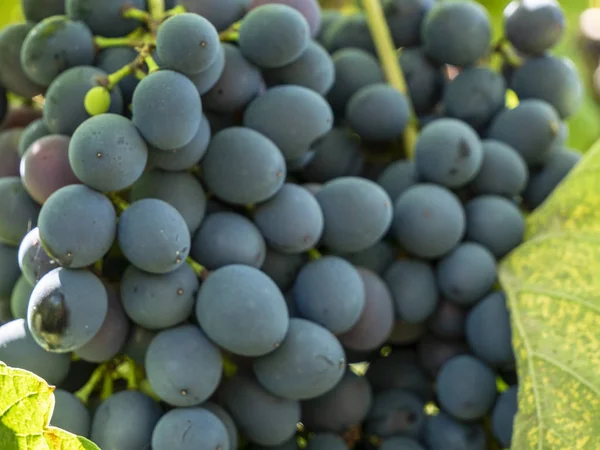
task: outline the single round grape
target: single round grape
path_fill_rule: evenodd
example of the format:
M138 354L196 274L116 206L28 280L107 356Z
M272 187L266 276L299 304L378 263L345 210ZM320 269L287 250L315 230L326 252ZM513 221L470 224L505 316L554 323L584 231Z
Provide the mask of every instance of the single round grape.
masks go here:
M71 67L92 65L94 61L95 51L92 32L83 22L71 20L64 16L59 15L46 18L39 23L29 32L21 50L21 64L28 77L39 85L49 86L58 75Z
M361 424L367 415L372 404L372 392L369 383L365 377L358 376L351 371L347 371L344 376L334 388L323 395L301 403L302 409L302 422L306 428L312 431L327 431L341 433L347 431L352 427Z
M511 87L521 100L530 99L537 99L545 101L552 105L558 112L562 120L572 116L579 110L584 98L584 88L576 68L570 59L550 55L527 59L515 72L511 81Z
M47 127L52 133L59 134L72 135L79 126L90 117L85 107L85 97L92 88L99 86L101 81L109 75L105 72L95 67L87 66L77 66L69 69L58 75L50 85L46 93L43 114L44 121ZM120 89L117 85L110 91L110 104L108 112L116 114L121 114L123 110L123 99Z
M330 107L323 97L311 90L300 86L287 85L274 87L252 101L244 112L244 125L261 133L274 142L287 160L293 160L306 154L314 143L325 136L333 127L333 113Z
M132 187L130 193L130 200L135 201L147 198L152 198L162 200L168 203L176 209L184 219L192 235L199 228L205 216L206 204L206 195L199 181L191 174L184 172L164 172L155 170L145 172Z
M345 333L357 324L365 306L365 288L359 273L353 266L341 258L333 256L325 256L305 265L297 276L293 289L295 301L301 316L321 325L335 334Z
M289 317L284 297L273 281L261 271L252 267L234 264L219 269L212 273L202 285L198 294L195 312L197 320L210 339L223 348L235 354L254 357L264 355L278 349L287 334L289 323Z
M43 378L48 383L52 385L57 385L63 382L67 377L71 363L71 355L65 354L48 352L38 345L27 325L26 319L16 319L0 326L0 361L12 367L16 367L30 371Z
M479 196L465 205L466 217L466 238L471 241L479 243L489 250L499 259L503 257L520 244L523 238L525 226L523 217L518 207L511 201L499 196Z
M307 190L297 185L288 183L283 185L275 196L258 206L254 212L254 221L271 247L277 250L287 253L300 253L306 251L317 244L323 232L324 224L323 213L315 197Z
M125 117L114 114L102 114L88 119L77 128L70 141L68 157L74 173L84 184L96 190L103 192L119 191L130 187L142 174L146 166L148 155L147 145L131 121Z
M391 225L393 212L391 200L387 194L380 186L369 180L358 177L341 177L326 183L316 196L324 214L325 226L322 241L329 248L338 252L354 252L363 250L373 245L385 235Z
M506 368L514 365L515 358L512 346L512 336L509 312L507 308L505 293L501 292L494 292L485 297L470 311L466 321L466 336L469 346L475 355L483 361L494 367Z
M430 10L425 18L421 30L421 34L424 47L428 55L438 62L462 67L476 64L478 60L486 55L489 50L492 37L490 19L486 9L477 3L466 0L461 0L453 2L445 3L436 3Z
M157 423L152 434L152 450L212 450L217 449L226 450L231 449L226 428L219 418L205 408L179 408L173 409L163 415Z
M439 295L433 267L428 262L415 259L402 259L393 263L385 273L384 278L390 290L394 303L397 318L410 323L422 323L433 314L439 301Z
M55 401L54 408L50 422L51 426L57 427L74 434L85 437L89 436L91 418L88 410L81 400L73 394L62 389L55 389L53 393Z
M203 17L192 13L183 13L171 17L162 23L158 30L156 44L157 53L161 61L165 66L185 74L196 74L209 68L216 60L220 48L219 35L213 24Z
M23 130L18 132L20 137L14 141L18 146L18 155L22 157L30 146L39 139L49 135L51 133L44 123L43 119L37 119L32 122ZM4 148L3 136L7 133L15 134L15 130L7 130L7 132L0 133L0 137L2 144L1 148Z
M160 406L153 400L141 392L133 391L122 391L113 394L99 405L94 414L92 421L90 435L91 440L103 449L116 449L129 450L150 448L152 433L162 414Z
M296 432L296 424L300 421L301 415L300 405L298 401L285 399L273 395L263 388L254 378L237 374L224 384L222 394L223 404L231 414L241 433L249 440L254 443L266 446L277 446L289 440Z
M296 60L307 49L310 39L310 31L308 22L299 11L289 6L280 4L266 4L251 10L243 19L239 32L239 44L242 54L252 62L263 68L275 68L284 66Z
M494 372L480 360L468 355L461 355L451 359L442 366L436 381L436 394L442 408L456 419L466 421L475 420L483 417L492 407L496 398L496 382Z
M100 2L93 0L65 0L65 6L67 15L73 20L77 20L82 21L88 25L95 35L107 37L120 37L125 36L136 29L139 25L139 21L132 19L123 18L123 8L127 6L143 10L147 9L145 0L107 0Z
M233 204L244 205L261 202L273 196L284 185L286 174L286 165L282 154L272 141L261 134L251 129L242 127L232 127L217 133L210 142L208 150L203 160L204 180L209 190L213 192L217 198Z
M506 84L502 76L489 69L481 67L464 69L449 84L445 90L443 101L446 115L463 121L478 130L486 126L499 111L505 106Z
M311 147L311 155L310 159L302 169L302 177L312 182L323 183L340 177L349 176L358 176L363 168L364 162L363 147L362 149L360 138L346 128L334 127L323 137L316 142Z
M189 144L197 133L202 119L202 103L197 90L192 82L182 74L169 70L162 70L153 73L146 77L139 83L134 92L132 102L132 121L151 146L161 150L174 150Z
M308 47L298 59L285 66L267 71L266 78L270 84L279 85L296 85L308 88L322 95L326 95L333 85L335 78L335 69L333 61L326 49L316 42L311 41Z
M232 114L244 109L263 87L263 79L262 74L258 67L247 60L242 54L238 47L228 43L222 43L223 50L224 66L218 78L209 89L200 89L202 96L202 100L207 109L215 112ZM198 87L197 81L193 75L191 78Z
M27 36L35 24L29 22L25 23L11 24L2 28L0 32L0 85L4 86L8 91L26 98L31 98L44 92L44 86L37 84L27 76L21 64L21 52L23 44Z
M134 265L140 269L150 273L159 274L172 272L182 265L189 254L191 243L191 236L185 220L175 208L162 200L154 199L143 199L134 202L126 209L120 217L117 235L119 246L125 257Z
M44 204L51 195L62 187L74 184L80 184L80 180L75 174L69 162L69 150L70 138L62 135L48 135L37 140L32 144L22 157L20 169L23 183L31 197L40 204Z
M108 309L108 296L106 288L97 276L87 271L58 268L45 275L36 285L31 295L27 316L28 325L36 342L46 350L59 353L67 353L82 347L93 339L99 331L105 319Z
M356 48L344 48L332 54L335 70L335 80L333 85L327 95L327 99L335 112L344 112L348 101L359 89L368 85L385 81L382 69L377 59L371 54L366 51Z
M31 228L36 226L40 212L40 207L28 194L19 176L0 178L0 242L7 245L18 246L23 238Z
M531 55L539 55L555 46L563 36L566 26L566 19L559 3L554 0L526 0L524 1L513 1L507 5L504 11L504 31L507 39L520 52Z
M211 126L209 121L205 115L200 124L198 131L190 143L178 149L167 151L149 148L148 159L149 166L168 171L181 171L189 169L197 165L206 153L211 137Z
M491 426L493 435L501 443L499 444L506 448L510 448L513 434L514 420L516 414L518 410L518 403L517 398L518 390L518 386L514 386L501 394L500 395L493 409L491 417Z
M450 188L457 188L465 185L476 176L481 166L483 158L482 146L479 138L474 129L464 122L451 118L443 118L428 124L421 132L415 146L415 161L417 173L421 180L438 184Z
M356 351L368 351L375 350L383 345L391 333L394 323L395 313L392 295L389 289L383 280L376 274L365 268L358 267L357 271L361 277L365 288L365 305L357 323L351 329L338 337L344 348Z
M351 98L346 108L346 117L351 128L363 139L374 141L391 141L401 136L408 123L410 113L409 104L405 96L396 89L387 84L379 83L360 88Z
M431 184L417 184L404 192L395 202L394 219L392 230L394 236L398 243L411 253L422 258L435 259L440 257L447 253L458 244L464 235L466 227L465 213L459 199L450 191L442 187Z
M208 399L213 393L221 381L222 369L222 360L220 352L208 339L196 325L184 325L162 331L152 340L146 354L145 366L148 380L155 393L164 401L174 406L184 407L198 405Z
M560 131L560 118L556 110L548 103L542 100L524 99L513 109L507 109L499 113L493 120L487 134L487 138L500 141L514 148L524 159L529 166L543 163L548 159L551 150L558 140Z
M560 149L556 151L553 151L545 165L540 170L532 172L528 183L523 194L523 198L524 202L530 209L534 209L541 205L573 168L582 158L582 155L577 151L566 149Z
M437 285L445 298L463 306L472 306L491 290L496 280L496 263L494 255L482 245L466 241L458 246L438 262L436 270Z
M199 285L198 280L194 272L187 263L170 273L161 275L157 275L144 272L131 265L127 268L121 281L120 289L123 306L129 318L136 323L148 329L162 329L174 326L186 320L192 314Z
M288 334L279 348L267 355L258 358L254 361L253 368L259 382L270 392L277 396L289 399L308 399L318 397L333 388L343 376L346 363L344 351L337 338L322 326L303 319L294 318L290 320Z
M91 265L108 253L115 239L117 226L115 209L107 197L83 185L70 185L60 189L50 196L41 209L39 221L40 236L45 249L52 258L59 262L62 267L81 268Z
M526 163L522 156L512 147L499 141L488 139L482 141L483 159L481 167L478 173L468 186L470 191L477 195L493 194L509 197L513 197L521 194L525 188L529 177L529 171Z

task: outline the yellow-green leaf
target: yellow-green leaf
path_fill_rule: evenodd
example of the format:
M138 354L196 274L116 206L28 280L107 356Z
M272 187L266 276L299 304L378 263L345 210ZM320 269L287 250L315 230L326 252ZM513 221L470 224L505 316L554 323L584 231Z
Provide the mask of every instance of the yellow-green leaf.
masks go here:
M0 362L0 449L10 450L15 449L43 448L43 439L42 434L44 429L48 424L54 405L53 389L43 379L27 371L8 367Z
M519 410L515 422L512 448L516 450L591 450L600 449L600 143L597 143L551 196L528 220L527 241L509 256L500 266L500 279L508 297L519 380Z
M90 441L54 427L48 427L53 410L55 401L53 393L54 387L49 386L43 379L25 370L8 367L0 361L0 450L101 450Z
M78 436L55 427L50 427L45 430L44 435L45 440L48 445L49 450L101 450L94 443L84 437Z
M600 105L594 92L592 78L595 65L590 65L588 57L583 51L579 37L579 15L590 6L590 0L571 0L559 2L565 13L567 24L567 30L563 39L551 53L571 58L577 67L585 89L585 94L582 106L578 113L568 120L570 134L567 145L582 152L589 148L600 136ZM494 34L496 39L502 36L503 30L503 10L510 0L478 0L482 5L486 7L490 15L494 29Z

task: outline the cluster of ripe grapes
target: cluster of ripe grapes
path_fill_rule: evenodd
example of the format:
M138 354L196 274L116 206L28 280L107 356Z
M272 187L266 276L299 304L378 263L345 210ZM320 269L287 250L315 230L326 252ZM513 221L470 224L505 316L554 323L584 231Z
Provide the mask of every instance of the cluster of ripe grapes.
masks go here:
M505 39L494 44L487 11L474 1L382 0L382 5L407 85L404 93L387 84L364 11L322 11L314 0L21 0L27 22L8 26L0 32L0 115L4 122L0 145L0 362L32 371L58 387L52 424L90 438L104 450L187 450L280 449L483 450L493 443L510 447L518 386L506 298L497 283L497 263L523 241L525 212L540 206L581 157L566 147L566 119L577 111L583 91L573 64L548 52L562 37L566 19L555 0L514 1L505 8ZM9 109L7 93L33 100L33 106ZM401 137L416 127L420 131L414 145ZM509 90L520 100L507 106Z

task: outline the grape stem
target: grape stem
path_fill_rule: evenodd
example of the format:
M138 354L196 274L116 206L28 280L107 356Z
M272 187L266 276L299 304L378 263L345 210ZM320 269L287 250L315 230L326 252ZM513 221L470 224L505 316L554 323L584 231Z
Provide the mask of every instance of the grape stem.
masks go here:
M148 69L149 73L153 73L159 70L160 68L154 59L151 55L149 55L144 58L145 62L148 67Z
M411 112L410 119L403 136L405 151L408 156L412 157L414 153L414 148L418 132L417 129L417 123L408 92L407 84L399 64L398 58L389 28L385 19L382 7L379 0L364 0L363 3L368 24L386 77L391 86L395 88L406 96Z
M493 51L501 56L506 63L513 67L518 67L522 65L524 61L516 52L510 43L506 39L502 39L494 46Z
M233 24L227 29L223 31L219 34L220 40L223 42L237 42L239 39L239 30L241 26L241 20Z
M75 396L79 398L86 406L89 402L89 398L99 385L103 380L108 371L108 364L106 363L97 367L92 374L90 378L82 388L75 392Z
M179 5L167 11L164 13L165 19L176 15L182 14L187 12L186 8L182 5Z
M143 40L128 37L110 38L96 36L94 39L95 44L98 49L103 49L113 47L131 47L135 48L143 45Z
M122 80L126 77L130 75L134 72L134 68L132 64L128 64L112 74L108 75L108 82L106 86L107 90L112 90Z
M163 20L165 13L165 9L164 0L148 0L148 5L151 17L157 20Z
M204 280L210 275L210 271L190 257L185 260L190 266L194 272L200 279ZM121 197L116 193L108 193L107 196L111 201L120 215L123 212L129 207L129 203Z
M152 20L152 16L146 11L130 6L125 6L121 15L125 18L137 20L147 25Z
M307 253L310 259L314 261L322 258L322 254L317 249L313 248L312 248L308 250Z

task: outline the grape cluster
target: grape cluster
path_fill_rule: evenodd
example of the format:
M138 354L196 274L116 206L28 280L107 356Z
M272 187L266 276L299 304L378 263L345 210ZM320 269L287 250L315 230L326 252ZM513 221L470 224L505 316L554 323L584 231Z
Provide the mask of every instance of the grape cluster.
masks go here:
M505 8L505 39L492 45L488 13L474 1L383 0L382 6L406 84L406 93L387 83L364 11L321 11L315 0L21 0L27 22L6 27L0 33L0 246L0 361L34 372L58 387L52 424L91 438L104 450L184 450L283 449L484 450L492 438L505 447L510 446L518 389L507 299L497 284L497 263L523 241L525 213L540 206L581 157L566 146L567 120L582 102L582 87L572 63L549 53L564 33L565 17L556 1L514 1ZM10 107L6 93L29 99L30 106ZM520 102L506 105L510 89ZM402 138L419 129L415 142Z

